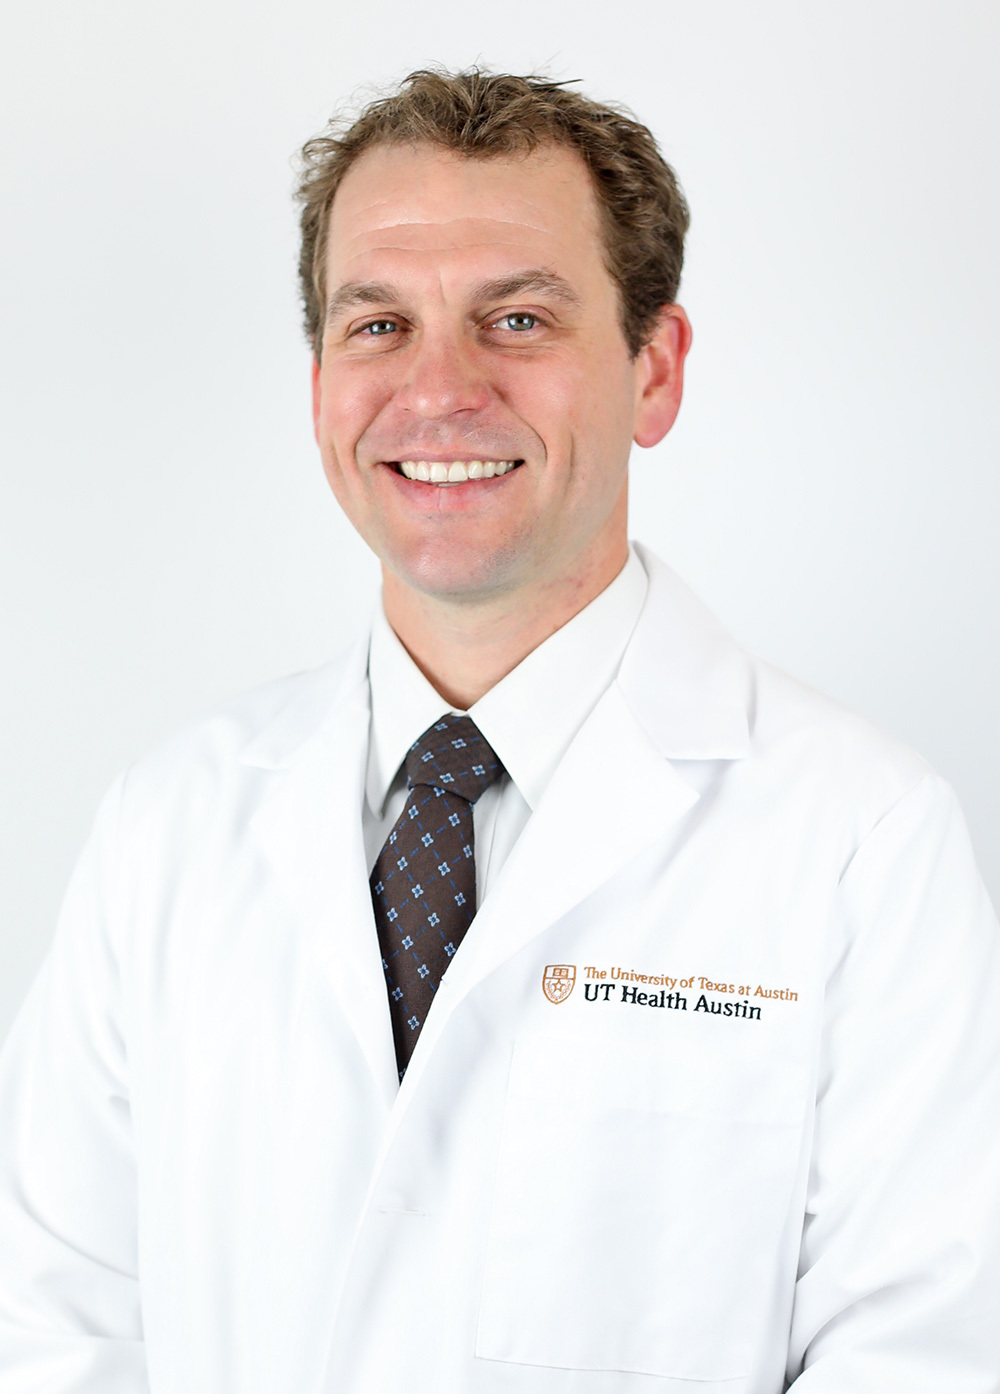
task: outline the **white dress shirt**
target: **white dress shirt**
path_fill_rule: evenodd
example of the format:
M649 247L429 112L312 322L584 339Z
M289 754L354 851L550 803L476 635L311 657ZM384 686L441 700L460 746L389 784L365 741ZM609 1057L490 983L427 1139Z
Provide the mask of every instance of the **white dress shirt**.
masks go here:
M635 549L630 548L627 562L615 579L589 604L540 645L467 711L507 771L474 805L477 900L481 904L574 737L615 676L646 597L648 578ZM373 623L368 669L372 703L363 828L369 875L387 836L406 804L407 788L403 762L408 749L432 724L454 710L422 673L391 628L380 604Z

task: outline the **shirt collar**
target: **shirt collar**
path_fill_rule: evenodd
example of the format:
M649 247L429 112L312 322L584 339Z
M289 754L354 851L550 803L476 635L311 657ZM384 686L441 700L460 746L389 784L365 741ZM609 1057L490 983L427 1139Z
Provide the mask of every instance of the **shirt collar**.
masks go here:
M368 671L371 694L371 721L366 786L368 805L381 818L387 796L410 746L431 725L452 709L419 669L389 624L379 602L374 616L368 659Z
M616 578L594 600L540 645L468 710L469 714L500 759L530 808L534 809L573 738L615 676L647 594L648 576L633 547L626 563ZM372 712L366 792L370 809L379 817L410 745L432 724L453 709L422 673L391 628L379 604L373 623L368 662Z

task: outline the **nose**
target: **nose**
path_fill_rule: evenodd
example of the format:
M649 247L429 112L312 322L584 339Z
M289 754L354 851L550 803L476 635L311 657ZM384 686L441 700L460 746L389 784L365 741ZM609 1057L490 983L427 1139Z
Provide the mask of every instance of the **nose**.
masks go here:
M490 395L490 388L481 364L477 361L474 346L466 342L459 333L437 331L432 333L425 330L409 353L408 371L396 394L397 404L410 413L425 420L438 420L464 413L474 414L482 410Z

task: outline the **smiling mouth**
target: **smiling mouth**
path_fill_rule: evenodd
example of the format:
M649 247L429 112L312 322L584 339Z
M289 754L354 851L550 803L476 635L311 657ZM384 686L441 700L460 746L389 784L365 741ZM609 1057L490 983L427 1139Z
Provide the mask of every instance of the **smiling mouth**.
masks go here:
M447 462L415 460L388 462L395 471L408 479L441 487L504 476L525 463L519 460L480 460Z

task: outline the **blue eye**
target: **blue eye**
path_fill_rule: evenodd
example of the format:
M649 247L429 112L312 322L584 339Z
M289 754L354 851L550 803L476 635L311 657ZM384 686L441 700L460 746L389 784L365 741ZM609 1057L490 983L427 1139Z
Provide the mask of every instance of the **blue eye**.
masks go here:
M499 323L504 324L510 329L519 333L534 328L538 322L537 316L529 313L516 312L503 316Z
M395 321L385 319L372 322L364 326L361 332L374 337L385 335L385 334L395 332L397 327Z

